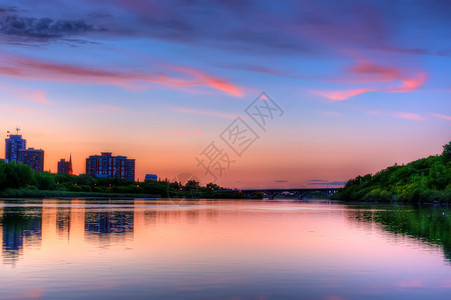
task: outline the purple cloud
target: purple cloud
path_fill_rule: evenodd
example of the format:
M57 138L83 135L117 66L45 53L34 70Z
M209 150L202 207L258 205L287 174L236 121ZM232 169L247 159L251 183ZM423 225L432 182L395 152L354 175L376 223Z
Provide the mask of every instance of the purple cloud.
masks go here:
M142 37L232 50L242 52L274 55L275 51L297 55L302 54L348 56L349 49L360 51L383 51L393 53L426 54L443 52L440 48L432 51L419 45L407 44L399 39L403 31L409 31L412 25L435 23L435 15L442 15L444 10L449 11L449 6L438 1L434 8L424 9L425 13L415 19L408 18L409 14L419 10L423 5L417 1L412 4L389 1L366 2L358 1L286 1L276 4L272 1L247 0L243 1L190 1L182 0L160 1L136 0L125 1L119 0L98 0L94 6L91 1L84 0L87 5L76 5L69 1L63 1L66 9L61 11L61 16L42 16L47 11L56 11L47 3L40 3L39 17L33 15L33 9L19 12L21 8L11 7L0 8L0 13L5 14L1 21L3 34L28 37L60 38L66 36L87 34L95 30L103 30L97 37L102 40L102 36L126 39L133 37ZM29 8L36 8L39 4L32 4ZM447 34L442 32L443 37Z

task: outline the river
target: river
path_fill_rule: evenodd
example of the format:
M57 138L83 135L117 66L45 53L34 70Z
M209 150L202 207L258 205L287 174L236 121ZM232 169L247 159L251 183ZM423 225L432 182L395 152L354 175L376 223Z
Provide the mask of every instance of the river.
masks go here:
M2 199L0 203L0 237L2 241L0 268L0 299L40 298L45 299L310 299L338 300L355 299L451 299L451 211L449 207L426 205L422 206L350 204L325 200L298 201L294 200L205 200L193 201L171 200L79 200L33 199L11 200Z

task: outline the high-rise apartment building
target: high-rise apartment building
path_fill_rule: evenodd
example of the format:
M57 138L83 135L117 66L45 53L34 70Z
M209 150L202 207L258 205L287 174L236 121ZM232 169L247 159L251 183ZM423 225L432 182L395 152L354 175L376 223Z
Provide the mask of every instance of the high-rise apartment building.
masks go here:
M112 156L112 152L101 152L101 155L93 155L86 159L86 174L90 175L96 178L120 178L129 180L134 182L135 174L135 159L129 159L125 156Z
M27 148L29 149L20 149L19 152L18 157L18 161L31 167L34 171L39 172L43 172L44 166L44 151L41 149Z
M5 140L5 162L7 163L11 162L18 161L19 151L26 148L26 140L22 138L22 135L16 134L9 134L9 131L7 137ZM17 132L18 134L18 129Z

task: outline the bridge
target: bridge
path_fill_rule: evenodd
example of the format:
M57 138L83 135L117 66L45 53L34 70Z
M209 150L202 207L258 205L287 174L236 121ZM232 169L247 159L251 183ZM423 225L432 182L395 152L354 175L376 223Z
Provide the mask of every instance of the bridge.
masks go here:
M267 196L271 200L280 195L284 193L290 194L299 199L303 199L307 194L312 193L321 193L329 197L341 189L339 188L291 188L289 189L244 189L240 191L245 194L250 198L254 195L258 193L262 193Z

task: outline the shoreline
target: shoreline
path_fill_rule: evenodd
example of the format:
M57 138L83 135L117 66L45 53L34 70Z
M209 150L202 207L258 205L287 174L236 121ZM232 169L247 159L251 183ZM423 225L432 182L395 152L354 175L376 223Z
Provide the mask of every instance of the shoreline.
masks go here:
M192 197L182 195L169 197L162 196L161 194L123 193L110 193L88 192L75 192L69 191L47 190L37 190L15 189L10 189L0 192L0 199L18 199L22 198L41 199L47 198L68 199L119 199L147 199L192 199ZM247 199L237 192L229 195L222 193L207 194L194 198L197 199L207 198L216 199Z

